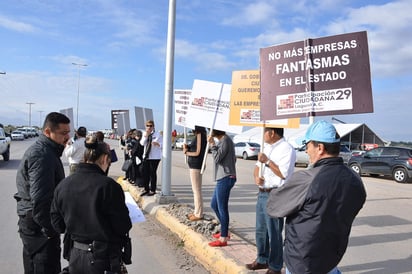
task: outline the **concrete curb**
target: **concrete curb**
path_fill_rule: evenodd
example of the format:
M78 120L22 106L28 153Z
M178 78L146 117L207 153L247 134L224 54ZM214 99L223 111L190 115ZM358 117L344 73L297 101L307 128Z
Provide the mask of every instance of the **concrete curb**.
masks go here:
M244 241L232 233L230 246L220 248L212 247L208 245L209 240L203 235L194 231L187 226L183 224L176 218L168 213L166 209L167 205L160 205L155 202L155 197L140 197L140 193L136 187L118 177L117 181L122 187L123 191L128 191L137 203L141 206L143 211L154 216L157 220L180 238L184 243L185 249L193 256L208 270L212 273L243 274L252 273L244 267L244 261L254 260L256 253L254 246Z

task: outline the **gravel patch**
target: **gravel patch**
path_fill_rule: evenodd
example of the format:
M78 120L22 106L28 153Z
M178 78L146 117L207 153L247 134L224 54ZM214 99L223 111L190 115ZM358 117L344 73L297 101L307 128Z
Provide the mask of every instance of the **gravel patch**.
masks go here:
M218 220L212 216L207 214L204 214L203 220L195 221L191 221L187 219L188 214L193 213L193 208L186 204L172 203L166 209L167 212L179 220L179 222L189 227L196 232L200 233L208 237L214 234L219 232L220 225Z

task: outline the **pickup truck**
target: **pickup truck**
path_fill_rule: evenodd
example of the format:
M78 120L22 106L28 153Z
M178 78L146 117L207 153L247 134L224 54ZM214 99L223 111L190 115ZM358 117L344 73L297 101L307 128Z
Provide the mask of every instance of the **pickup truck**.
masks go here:
M10 148L11 138L7 136L6 135L4 130L1 126L0 129L0 155L2 155L4 160L5 161L9 161L10 155Z

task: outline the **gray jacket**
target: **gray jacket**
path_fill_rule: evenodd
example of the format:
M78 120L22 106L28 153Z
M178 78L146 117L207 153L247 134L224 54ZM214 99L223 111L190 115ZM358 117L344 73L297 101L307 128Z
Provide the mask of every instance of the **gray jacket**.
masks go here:
M236 168L235 166L236 162L236 158L235 153L234 144L232 140L229 136L225 135L224 137L220 139L216 146L211 147L212 155L214 159L214 180L216 181L225 177L230 176L236 176Z

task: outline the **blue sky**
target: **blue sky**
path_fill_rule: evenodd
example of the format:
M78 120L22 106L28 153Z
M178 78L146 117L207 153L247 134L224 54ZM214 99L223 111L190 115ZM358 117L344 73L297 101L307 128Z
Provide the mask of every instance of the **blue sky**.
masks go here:
M70 0L64 1L42 0L2 0L0 14L0 72L7 72L0 75L0 121L4 124L28 124L29 102L35 102L32 106L32 125L40 125L40 116L52 111L73 107L76 113L77 90L80 83L79 124L91 129L110 128L110 109L128 109L132 111L137 106L153 109L157 129L163 128L165 77L165 59L169 2L165 0L146 1L142 0L117 1L101 0ZM393 1L325 0L312 1L260 0L241 1L237 0L176 0L176 27L174 89L191 89L194 79L230 83L232 71L237 70L259 69L259 48L313 38L366 30L368 35L374 102L374 113L336 116L340 120L350 123L365 123L383 139L395 141L412 141L412 119L408 118L412 99L412 37L410 28L412 24L412 1L406 0ZM80 82L78 80L78 69L72 62L89 65L80 70Z

